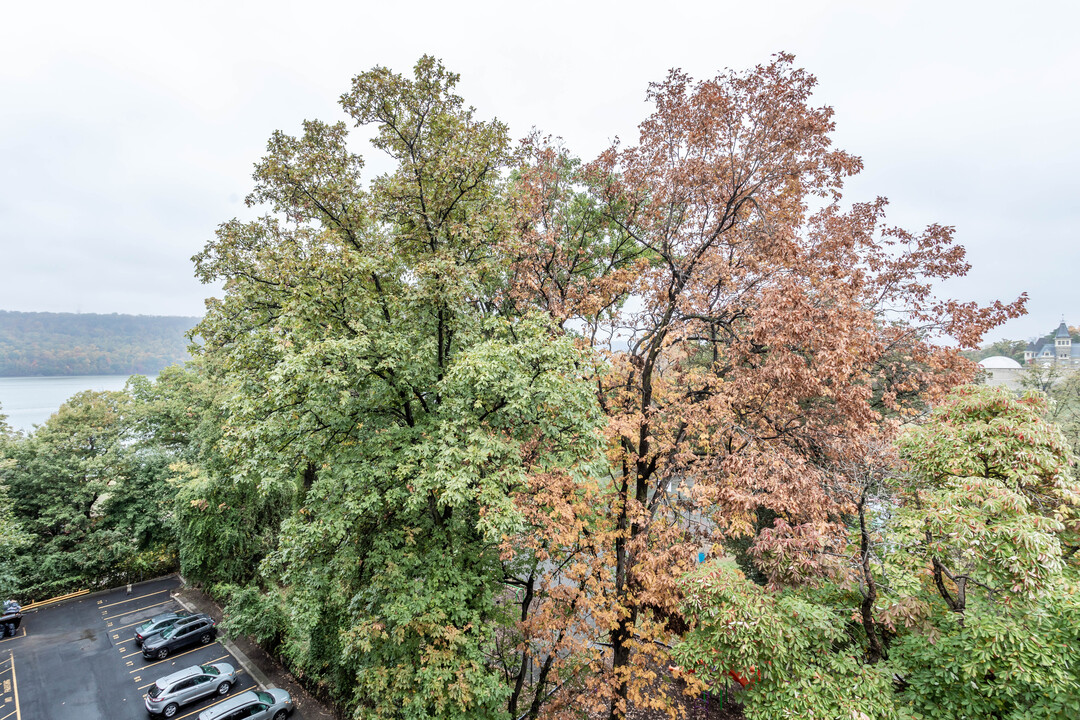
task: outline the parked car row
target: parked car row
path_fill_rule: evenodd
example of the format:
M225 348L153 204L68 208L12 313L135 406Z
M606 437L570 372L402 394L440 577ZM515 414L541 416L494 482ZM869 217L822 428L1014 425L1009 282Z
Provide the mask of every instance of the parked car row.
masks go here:
M223 662L187 667L156 680L145 695L145 707L151 715L173 718L182 706L210 696L227 696L236 682L236 670L232 665ZM207 645L217 636L216 623L209 615L178 612L159 615L136 627L135 643L141 645L144 657L151 659L163 659L173 652L194 645ZM282 720L295 709L288 691L276 688L269 688L264 691L246 691L206 709L198 716L198 720Z

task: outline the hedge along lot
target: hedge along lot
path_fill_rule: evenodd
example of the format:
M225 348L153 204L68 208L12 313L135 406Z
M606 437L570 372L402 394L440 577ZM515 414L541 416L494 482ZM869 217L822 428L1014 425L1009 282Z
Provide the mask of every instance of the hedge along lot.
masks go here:
M135 626L154 615L181 609L171 595L181 586L176 576L134 585L129 595L126 587L89 595L27 613L22 623L27 632L0 646L0 683L11 674L17 674L17 696L12 692L12 702L0 706L0 720L142 720L148 717L142 697L156 679L188 666L213 662L228 662L238 669L237 683L228 697L255 688L255 683L236 659L218 642L179 651L162 661L146 660L133 639ZM181 708L176 717L194 720L203 709L223 700L214 696ZM10 673L5 662L9 659L14 668Z

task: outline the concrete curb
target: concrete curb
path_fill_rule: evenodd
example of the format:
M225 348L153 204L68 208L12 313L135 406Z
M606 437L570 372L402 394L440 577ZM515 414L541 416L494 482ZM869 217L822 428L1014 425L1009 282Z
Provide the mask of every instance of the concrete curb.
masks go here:
M223 637L218 640L223 647L237 660L243 670L249 674L255 681L260 689L264 690L272 686L272 684L263 672L238 648L229 640ZM199 610L194 606L190 604L177 594L172 596L180 605L193 614L199 613Z

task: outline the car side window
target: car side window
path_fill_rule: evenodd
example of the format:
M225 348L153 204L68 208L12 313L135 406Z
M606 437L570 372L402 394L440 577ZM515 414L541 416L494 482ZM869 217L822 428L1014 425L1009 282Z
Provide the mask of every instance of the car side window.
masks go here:
M178 683L173 686L171 691L174 692L182 690L187 689L193 686L194 680L188 679Z
M211 679L211 677L207 675L201 675L193 679L193 685L197 685L205 683Z
M267 705L259 704L251 706L249 716L256 716L262 713L269 708Z

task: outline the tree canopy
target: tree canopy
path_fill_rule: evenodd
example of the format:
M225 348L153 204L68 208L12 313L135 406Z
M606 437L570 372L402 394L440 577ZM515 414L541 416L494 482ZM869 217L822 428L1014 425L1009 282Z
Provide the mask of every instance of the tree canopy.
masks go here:
M459 78L431 56L420 59L409 76L378 67L357 76L339 101L346 121L304 121L299 134L273 133L246 202L259 215L225 222L194 260L199 278L225 285L194 332L204 340L195 362L119 394L83 396L50 428L14 445L12 473L71 489L59 537L108 529L95 513L165 487L166 502L130 552L153 546L162 528L186 575L228 602L230 630L252 634L359 718L624 718L635 707L672 712L684 690L703 691L735 671L754 677L749 716L892 717L939 702L924 686L918 639L939 637L979 650L1004 619L985 610L1007 595L1009 607L1046 611L1040 593L1052 592L1068 618L1074 498L1065 447L1025 400L949 392L971 379L976 367L959 352L977 347L985 330L1022 311L1025 298L985 307L936 296L935 286L969 269L948 225L910 231L887 224L885 199L851 203L842 192L862 160L832 145L833 111L813 103L814 78L783 53L756 67L697 81L678 70L648 88L652 111L634 144L616 143L589 162L537 131L515 144L501 121L483 119L455 93ZM366 181L352 129L359 127L392 162L391 171ZM27 485L15 501L33 533L51 518ZM971 667L979 701L1003 690ZM750 581L724 555L736 549L761 583ZM896 446L902 427L931 422ZM1026 460L1021 472L1008 471L1013 455ZM82 437L102 427L89 452ZM1046 614L1048 637L1062 629Z
M622 717L629 703L665 706L665 692L652 684L680 601L679 578L704 546L752 530L759 508L780 514L792 525L834 523L851 503L833 488L834 465L846 458L838 439L887 438L893 426L971 375L971 366L940 338L973 348L985 329L1020 311L1024 301L983 307L933 297L931 282L966 272L962 251L945 225L912 232L886 225L884 200L842 205L843 180L861 169L861 160L831 146L832 110L809 104L815 80L782 54L766 65L698 82L677 71L648 91L656 111L643 122L638 145L616 145L588 163L535 133L515 148L501 122L480 120L454 92L458 77L424 57L409 78L380 67L357 76L340 103L353 125L375 125L374 148L390 155L397 168L364 186L346 123L304 122L302 135L273 134L248 201L268 213L253 222L226 222L195 263L203 280L225 280L226 293L200 327L208 370L227 388L223 442L234 467L226 481L289 489L296 507L263 563L260 579L283 622L271 630L297 664L316 669L363 714L378 716L572 712L582 701Z

